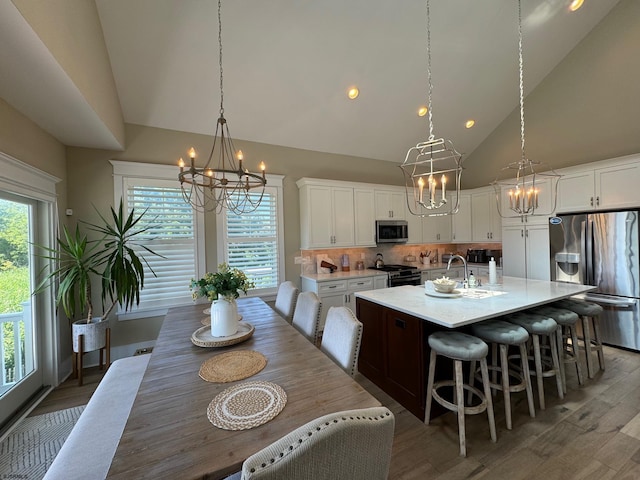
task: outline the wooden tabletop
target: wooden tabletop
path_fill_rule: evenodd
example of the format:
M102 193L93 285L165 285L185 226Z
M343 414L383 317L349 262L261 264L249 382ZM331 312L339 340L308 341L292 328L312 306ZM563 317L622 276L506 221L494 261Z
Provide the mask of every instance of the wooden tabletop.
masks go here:
M120 479L169 478L174 479L221 478L240 470L243 461L249 456L305 423L328 413L349 409L379 406L379 402L259 298L238 299L238 307L244 321L255 326L254 336L242 343L225 348L203 348L193 345L190 339L192 333L202 325L201 320L206 317L203 304L171 309L166 316L107 478ZM287 393L287 404L279 415L264 425L245 431L226 431L213 426L207 418L207 407L213 398L225 389L240 382L219 384L206 382L197 375L201 364L214 355L234 350L255 350L266 356L268 364L261 372L243 381L263 380L279 384Z

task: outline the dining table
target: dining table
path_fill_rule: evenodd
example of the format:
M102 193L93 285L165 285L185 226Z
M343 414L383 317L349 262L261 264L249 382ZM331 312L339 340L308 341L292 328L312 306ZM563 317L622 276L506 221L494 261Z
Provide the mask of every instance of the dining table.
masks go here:
M224 346L198 346L192 340L192 335L206 323L205 304L171 308L166 315L108 474L108 479L177 479L220 479L241 470L244 460L298 427L316 418L333 412L378 406L380 402L355 381L319 349L282 318L264 301L257 297L237 299L238 311L242 321L254 328L252 335L240 343ZM208 415L208 407L213 400L235 386L242 387L243 383L253 381L274 383L286 393L286 405L274 418L258 426L241 430L231 430L214 426ZM230 382L205 381L199 375L202 365L219 354L246 351L261 353L267 361L264 368L249 378Z

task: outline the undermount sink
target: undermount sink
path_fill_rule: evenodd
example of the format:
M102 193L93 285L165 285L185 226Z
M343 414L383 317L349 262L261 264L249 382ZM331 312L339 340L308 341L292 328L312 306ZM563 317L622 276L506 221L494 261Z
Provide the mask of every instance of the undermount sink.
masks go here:
M480 289L475 288L471 289L462 289L462 296L464 297L476 299L481 299L505 294L508 292Z

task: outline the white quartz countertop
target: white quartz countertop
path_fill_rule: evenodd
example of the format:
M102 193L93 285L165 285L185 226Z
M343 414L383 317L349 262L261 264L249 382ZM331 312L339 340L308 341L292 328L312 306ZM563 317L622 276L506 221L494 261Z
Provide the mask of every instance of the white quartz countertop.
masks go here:
M375 290L356 292L355 296L448 328L456 328L517 311L555 301L564 298L594 290L598 287L569 283L532 280L513 277L503 277L501 285L483 286L476 289L496 293L493 295L483 294L481 299L467 296L440 298L425 295L425 286L404 286Z

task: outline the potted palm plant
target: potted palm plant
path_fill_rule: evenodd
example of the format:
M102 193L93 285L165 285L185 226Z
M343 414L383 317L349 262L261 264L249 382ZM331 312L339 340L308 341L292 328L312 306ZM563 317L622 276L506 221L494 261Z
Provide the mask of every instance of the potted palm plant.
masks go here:
M80 334L84 335L83 351L92 351L104 347L106 339L105 333L108 325L108 316L118 303L126 310L139 304L140 292L144 285L144 256L135 251L133 247L140 247L153 255L157 254L137 241L140 236L149 230L149 227L139 228L138 224L146 212L136 215L134 210L126 214L121 200L117 212L112 206L110 222L98 212L102 223L94 224L83 222L89 230L99 233L102 237L96 240L89 240L86 233L81 232L79 224L72 234L65 225L55 247L38 247L45 252L40 256L53 262L56 267L46 273L36 289L36 293L52 285L56 293L55 301L57 306L62 308L67 317L72 320L73 346L74 353L79 351L78 338ZM99 317L95 315L92 299L92 281L100 278L101 286L102 313ZM82 319L75 319L82 313Z

